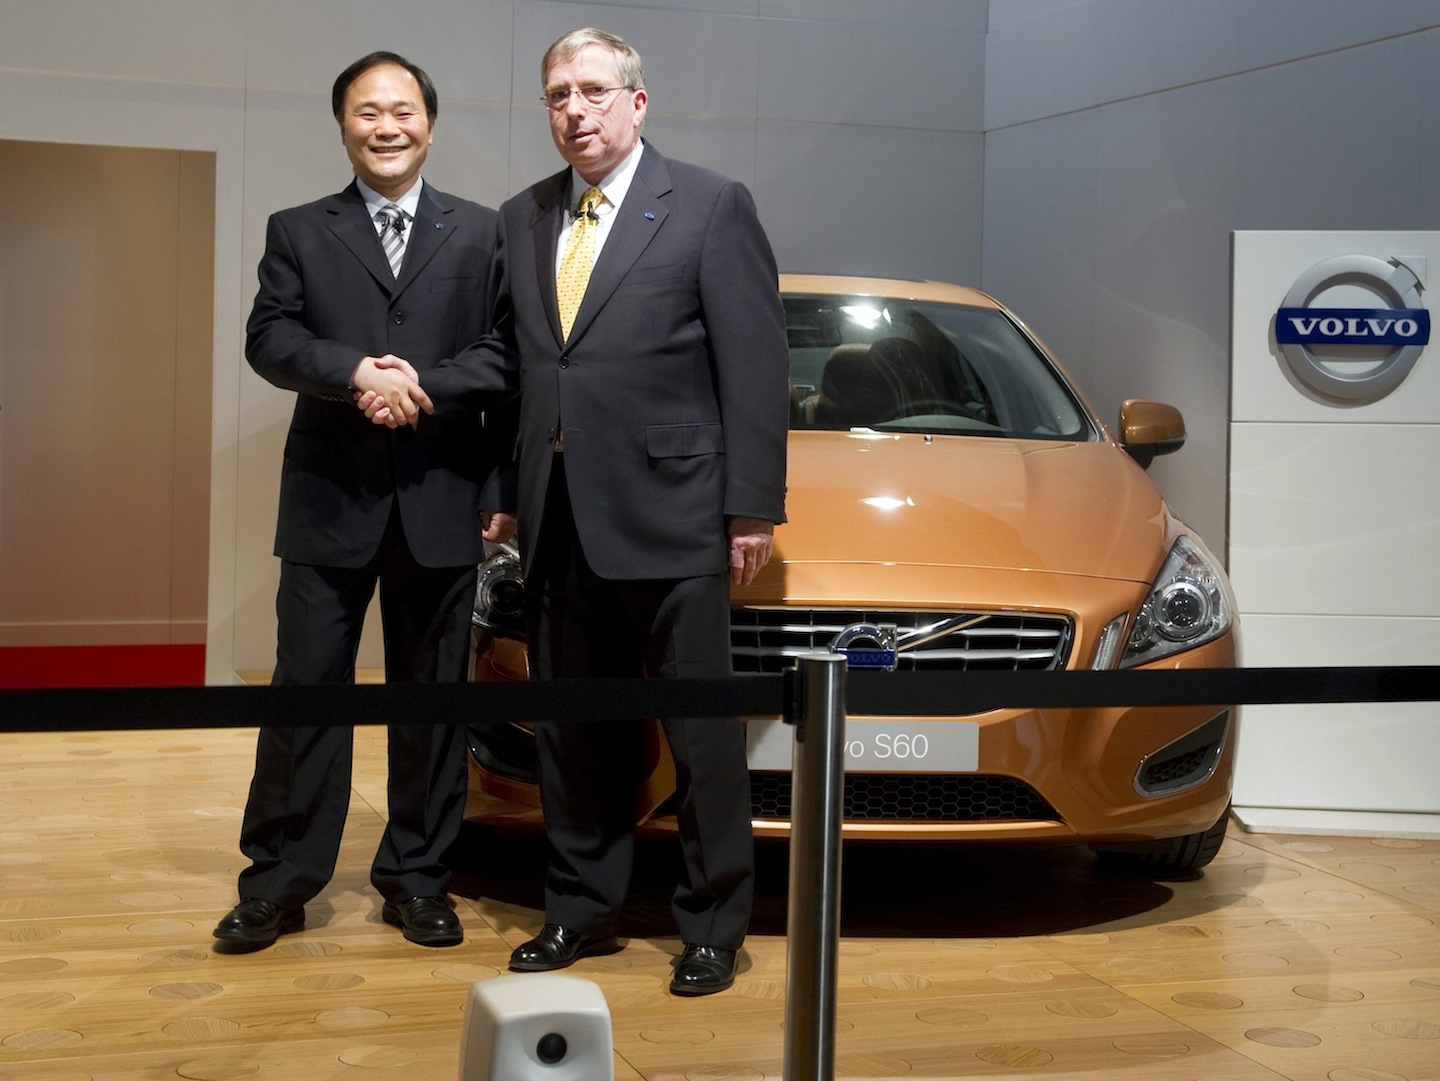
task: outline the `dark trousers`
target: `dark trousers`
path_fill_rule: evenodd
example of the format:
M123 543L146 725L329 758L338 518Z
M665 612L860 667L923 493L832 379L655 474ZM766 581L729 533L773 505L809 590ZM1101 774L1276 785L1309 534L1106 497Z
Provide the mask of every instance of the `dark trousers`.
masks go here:
M283 562L277 601L278 637L275 685L352 684L364 615L379 582L387 682L452 682L465 680L476 567L426 568L413 561L397 513L392 515L383 544L369 565L355 570ZM353 728L341 717L326 717L310 728L260 728L255 765L239 846L252 865L239 874L240 897L266 899L288 908L299 906L316 896L333 875L349 802L353 756ZM444 894L450 878L442 860L459 833L467 783L463 730L459 724L395 724L388 728L388 822L372 864L371 881L386 900Z
M536 679L614 677L717 677L731 674L728 574L672 580L615 581L597 578L586 561L574 528L561 455L557 453L538 544L527 581L531 674ZM630 883L634 854L634 807L644 761L645 720L541 723L536 724L542 803L549 851L545 894L546 920L588 932L614 929ZM684 941L734 949L744 940L753 903L754 855L748 774L742 725L736 717L665 718L663 729L676 765L677 812L683 865L671 906Z

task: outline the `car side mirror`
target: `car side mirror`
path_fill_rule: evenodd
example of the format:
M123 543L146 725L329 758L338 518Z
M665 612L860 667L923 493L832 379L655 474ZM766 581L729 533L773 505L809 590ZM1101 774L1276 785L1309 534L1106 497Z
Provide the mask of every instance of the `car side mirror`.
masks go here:
M1143 468L1147 469L1156 456L1172 453L1180 449L1186 440L1186 432L1183 417L1177 409L1164 403L1129 398L1121 404L1119 414L1119 441L1124 450Z

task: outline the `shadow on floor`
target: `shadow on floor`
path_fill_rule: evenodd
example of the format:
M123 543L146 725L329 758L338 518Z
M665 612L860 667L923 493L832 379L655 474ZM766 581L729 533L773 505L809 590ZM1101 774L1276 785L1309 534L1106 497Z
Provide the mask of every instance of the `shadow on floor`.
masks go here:
M1077 846L1056 847L941 844L851 844L844 848L841 866L841 933L848 937L900 937L1010 938L1078 931L1119 920L1164 921L1158 910L1175 895L1171 887L1150 878L1102 870L1088 850ZM451 892L472 899L484 897L521 907L542 909L544 846L540 832L467 823L451 860L456 869ZM620 932L631 937L664 937L676 934L669 907L679 849L671 838L642 838L638 843L634 877ZM788 842L767 839L757 842L757 882L752 934L785 935L788 900Z

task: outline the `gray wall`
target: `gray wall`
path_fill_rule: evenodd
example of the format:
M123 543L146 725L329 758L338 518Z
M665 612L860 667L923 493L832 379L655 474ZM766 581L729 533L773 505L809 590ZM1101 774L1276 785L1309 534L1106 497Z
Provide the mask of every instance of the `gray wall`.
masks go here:
M1235 230L1435 229L1440 226L1440 150L1435 103L1440 100L1440 1L1423 0L992 0L987 44L983 286L1016 307L1083 383L1107 419L1127 396L1166 400L1183 410L1191 436L1185 449L1151 467L1172 505L1223 555L1226 539L1226 504L1231 232Z
M443 103L427 177L440 186L493 204L558 164L537 99L539 54L551 39L574 25L597 24L631 39L648 59L652 138L666 153L716 167L751 184L783 268L976 281L1014 306L1081 378L1107 417L1125 396L1164 398L1186 412L1191 445L1153 468L1176 509L1223 552L1225 525L1229 233L1242 228L1435 228L1440 0L636 0L620 5L551 0L419 0L400 9L374 0L0 0L0 138L199 150L217 155L208 656L212 682L272 663L275 562L270 554L280 453L291 397L261 383L239 353L268 213L341 187L349 173L327 102L330 80L349 60L380 45L412 56L435 76Z
M787 269L867 272L976 281L980 276L986 0L638 0L621 5L543 0L420 0L405 6L361 0L0 0L0 139L211 151L216 157L214 367L207 679L220 683L273 663L276 562L270 554L283 438L293 397L263 383L244 365L240 350L268 213L341 188L350 173L329 108L329 84L346 63L379 46L402 52L427 68L437 82L442 104L426 178L443 188L493 204L559 166L540 104L538 62L545 46L566 29L591 23L625 36L646 56L651 106L648 134L665 153L715 167L750 184L782 265ZM362 665L379 660L373 634L362 646ZM121 535L106 537L114 546L145 541Z

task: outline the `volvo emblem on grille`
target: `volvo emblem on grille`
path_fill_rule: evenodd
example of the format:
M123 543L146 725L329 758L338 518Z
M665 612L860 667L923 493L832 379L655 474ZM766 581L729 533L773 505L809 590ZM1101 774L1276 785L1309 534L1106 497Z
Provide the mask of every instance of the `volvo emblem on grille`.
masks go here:
M893 624L860 623L846 627L832 642L829 648L831 652L844 655L847 660L847 667L892 670L897 667L897 627Z

